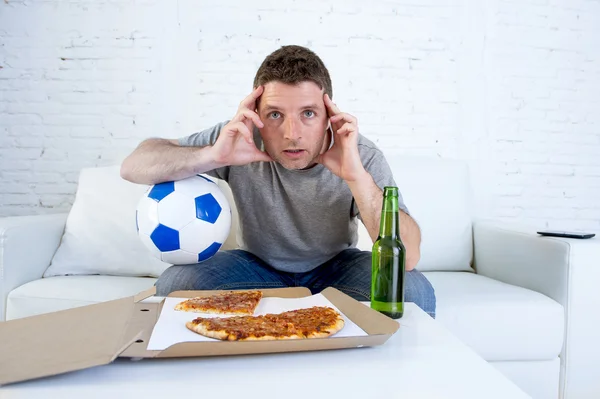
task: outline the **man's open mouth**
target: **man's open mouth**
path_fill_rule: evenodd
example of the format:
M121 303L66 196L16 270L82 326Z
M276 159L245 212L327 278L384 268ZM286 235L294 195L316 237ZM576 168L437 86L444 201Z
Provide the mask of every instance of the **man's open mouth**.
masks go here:
M284 155L289 159L299 159L303 157L304 155L305 150L301 149L287 149L283 151Z

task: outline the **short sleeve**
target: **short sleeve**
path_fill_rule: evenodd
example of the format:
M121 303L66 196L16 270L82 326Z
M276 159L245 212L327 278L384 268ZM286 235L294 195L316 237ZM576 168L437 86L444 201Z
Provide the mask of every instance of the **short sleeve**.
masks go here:
M203 147L213 145L216 141L222 128L229 122L225 121L217 124L207 129L178 139L179 146L191 147L189 146L198 147ZM205 172L206 174L223 180L228 181L229 173L229 166L219 168Z

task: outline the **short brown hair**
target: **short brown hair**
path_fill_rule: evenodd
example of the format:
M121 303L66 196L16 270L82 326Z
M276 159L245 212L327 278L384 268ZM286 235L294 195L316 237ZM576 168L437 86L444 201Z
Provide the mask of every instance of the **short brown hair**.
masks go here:
M254 81L254 88L272 81L278 81L288 84L296 84L305 81L311 81L318 85L332 99L332 86L329 73L323 62L314 52L307 48L295 45L284 46L267 56L257 71Z

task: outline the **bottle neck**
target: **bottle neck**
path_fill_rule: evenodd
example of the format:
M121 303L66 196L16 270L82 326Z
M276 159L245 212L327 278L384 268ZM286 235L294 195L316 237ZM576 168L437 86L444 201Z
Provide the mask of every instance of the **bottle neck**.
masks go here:
M384 195L380 223L380 228L379 237L386 238L399 239L399 224L398 201L397 189L393 190L386 187L384 191Z

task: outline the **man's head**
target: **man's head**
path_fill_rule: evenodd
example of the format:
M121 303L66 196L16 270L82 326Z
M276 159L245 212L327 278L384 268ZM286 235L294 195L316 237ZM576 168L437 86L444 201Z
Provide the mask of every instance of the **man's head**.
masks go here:
M284 46L268 56L258 69L254 82L254 87L264 86L264 90L257 104L257 111L264 125L260 130L267 153L275 160L288 169L303 169L314 165L319 155L326 150L329 144L327 129L329 120L323 98L324 92L332 97L332 88L329 73L321 59L311 50L298 46Z

